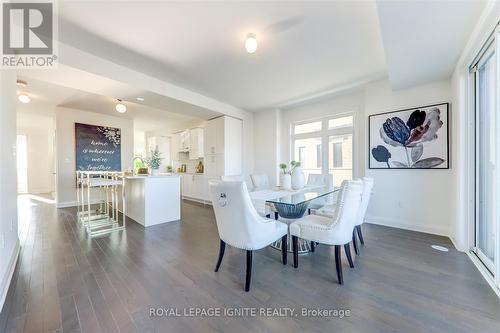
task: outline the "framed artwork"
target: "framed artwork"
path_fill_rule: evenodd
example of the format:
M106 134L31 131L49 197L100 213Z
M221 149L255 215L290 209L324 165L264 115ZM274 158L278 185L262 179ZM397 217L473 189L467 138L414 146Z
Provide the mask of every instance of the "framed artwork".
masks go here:
M369 117L369 169L449 169L449 146L448 121L449 103L443 103L371 115Z
M75 122L76 166L76 171L121 171L121 130L117 128L76 123Z

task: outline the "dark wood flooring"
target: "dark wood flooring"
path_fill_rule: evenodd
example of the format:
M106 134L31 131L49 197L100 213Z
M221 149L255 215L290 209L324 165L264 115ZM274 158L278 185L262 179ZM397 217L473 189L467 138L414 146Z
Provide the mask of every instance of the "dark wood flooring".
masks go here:
M219 273L213 272L217 257L219 243L212 207L186 202L182 205L182 221L144 229L138 224L130 221L125 232L89 239L75 220L75 209L55 209L54 205L26 198L20 205L20 222L23 228L21 253L5 306L0 315L0 332L325 332L500 332L500 302L465 254L455 251L448 238L368 224L363 226L366 245L362 247L360 256L355 256L355 268L350 270L343 256L345 286L338 285L336 279L333 248L318 246L315 253L300 256L299 268L294 270L290 254L288 266L281 265L281 252L268 248L255 252L251 292L244 293L245 255L243 251L228 247ZM288 307L300 312L302 308L342 309L350 310L350 317L305 317L300 315L291 317L149 317L151 307L183 309L193 307L259 308ZM431 249L431 243L450 247L450 252L444 253Z

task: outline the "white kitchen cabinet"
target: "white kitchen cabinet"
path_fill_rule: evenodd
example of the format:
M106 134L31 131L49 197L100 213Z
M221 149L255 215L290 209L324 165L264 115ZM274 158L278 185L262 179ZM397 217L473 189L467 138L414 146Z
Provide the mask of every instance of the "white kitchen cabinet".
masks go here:
M180 140L180 135L176 133L171 136L171 157L172 161L177 161L179 160Z
M204 136L205 146L204 168L205 172L205 186L206 200L209 200L208 181L211 179L220 179L221 176L242 175L242 121L238 119L226 116L223 116L218 118L210 120L206 123Z
M217 129L216 126L216 122L215 120L211 120L206 122L205 126L204 135L204 149L205 155L213 155L217 152L215 150L216 144L216 133Z
M182 197L185 199L193 199L197 201L207 201L207 193L205 177L203 174L182 174Z
M196 159L203 158L204 156L204 129L202 128L194 128L190 130L190 142L189 159Z
M189 130L185 130L179 133L180 139L180 151L186 152L190 150L190 143L191 145L190 138L190 132Z

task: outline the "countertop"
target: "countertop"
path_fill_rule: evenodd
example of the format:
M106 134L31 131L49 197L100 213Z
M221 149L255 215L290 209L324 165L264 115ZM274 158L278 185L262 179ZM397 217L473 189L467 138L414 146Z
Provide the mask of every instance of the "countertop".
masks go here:
M146 175L142 175L126 176L125 179L139 179L156 178L172 178L179 177L179 175L177 174L159 174L158 176Z

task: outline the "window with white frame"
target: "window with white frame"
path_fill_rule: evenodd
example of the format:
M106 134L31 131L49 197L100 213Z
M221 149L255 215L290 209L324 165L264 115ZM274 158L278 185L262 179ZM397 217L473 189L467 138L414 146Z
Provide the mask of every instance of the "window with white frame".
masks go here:
M352 179L353 167L353 131L354 119L353 115L339 115L306 122L298 122L293 124L291 129L292 159L300 162L303 168L307 178L309 174L314 174L333 175L333 185L339 186L343 180L348 180Z

